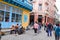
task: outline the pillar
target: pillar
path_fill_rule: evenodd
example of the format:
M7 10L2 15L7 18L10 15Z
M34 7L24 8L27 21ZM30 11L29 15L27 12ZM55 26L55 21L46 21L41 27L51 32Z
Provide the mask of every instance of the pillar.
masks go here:
M34 16L34 22L38 22L38 13L35 13Z
M12 16L12 7L10 7L10 11L9 22L11 22Z

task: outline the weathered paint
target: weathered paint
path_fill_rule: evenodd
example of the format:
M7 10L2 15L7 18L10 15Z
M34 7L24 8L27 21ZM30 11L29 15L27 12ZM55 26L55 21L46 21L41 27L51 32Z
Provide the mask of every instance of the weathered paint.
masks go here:
M6 2L4 2L1 0L0 1L1 3L6 4L13 7L21 9L23 11L22 16L22 26L25 28L29 25L29 21L30 17L29 19L30 13L30 11L26 9L18 7L18 6L13 5ZM16 25L17 24L21 24L20 22L1 22L2 26L2 28L6 27L4 28L11 28L9 27L13 24ZM24 15L27 15L27 21L25 23L24 20ZM7 24L7 25L6 26L6 24ZM8 26L8 24L9 24L9 25Z
M31 11L33 9L32 5L29 5L27 1L26 4L24 1L24 3L20 1L21 2L17 2L19 3L16 5L9 2L9 0L8 1L6 0L7 1L1 0L0 1L1 2L5 4L7 4L11 6L22 8L26 9ZM19 5L20 3L20 6L17 5ZM12 2L13 2L13 1L12 0Z
M18 8L22 10L24 8L21 8L17 6L13 5L3 1L0 1L1 3L6 4L10 6L12 6L16 8Z
M29 19L30 14L28 10L24 10L22 16L22 25L24 28L28 28L26 27L29 25L29 21L30 17ZM26 22L23 20L26 20L24 17L25 14L27 17L27 21Z

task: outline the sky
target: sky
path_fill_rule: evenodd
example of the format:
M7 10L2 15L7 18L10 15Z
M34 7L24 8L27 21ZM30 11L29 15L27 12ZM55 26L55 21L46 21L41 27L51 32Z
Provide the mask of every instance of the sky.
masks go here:
M56 13L60 14L60 0L56 0L56 5L58 9L58 12Z

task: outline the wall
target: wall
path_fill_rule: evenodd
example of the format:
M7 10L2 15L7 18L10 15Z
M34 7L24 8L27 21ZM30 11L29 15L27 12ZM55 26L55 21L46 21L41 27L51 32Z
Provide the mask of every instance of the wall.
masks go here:
M28 24L29 25L30 13L28 10L24 10L22 16L22 26L25 28L27 28Z
M2 24L1 27L4 28L11 28L12 25L20 24L18 25L22 24L19 22L0 22Z
M22 10L23 11L22 16L22 25L25 29L29 24L29 19L30 13L29 15L30 11L29 10L22 8L15 6L11 4L5 3L7 2L2 2L4 5L6 4L12 7L18 8ZM10 28L12 24L17 25L15 24L19 24L20 26L21 22L11 22L11 15L10 17L10 21L8 22L0 22L2 24L2 28ZM10 13L12 13L11 10ZM1 2L1 0L0 1Z

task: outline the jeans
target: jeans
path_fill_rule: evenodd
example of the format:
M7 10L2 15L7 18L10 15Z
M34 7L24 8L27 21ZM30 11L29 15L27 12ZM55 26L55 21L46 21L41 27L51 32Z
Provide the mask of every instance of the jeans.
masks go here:
M16 29L15 32L15 34L18 33L18 29Z
M34 33L37 33L37 29L35 27L34 29Z
M15 30L11 30L10 33L11 35L14 31L15 34Z
M58 37L55 33L55 40L59 40L59 35Z
M52 32L49 28L48 30L48 34L46 35L51 36L52 36Z

